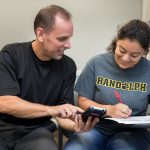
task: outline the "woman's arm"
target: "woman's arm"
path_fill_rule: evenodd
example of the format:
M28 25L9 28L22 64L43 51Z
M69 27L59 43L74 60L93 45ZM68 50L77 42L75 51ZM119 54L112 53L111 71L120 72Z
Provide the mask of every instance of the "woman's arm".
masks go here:
M96 118L92 119L92 117L89 117L87 121L85 122L82 121L82 117L81 114L77 114L74 121L69 119L63 119L58 117L56 118L58 122L59 125L63 128L67 130L78 132L84 132L88 131L94 127L99 120L100 119Z
M132 111L127 105L120 103L113 105L105 105L97 103L94 101L81 96L79 96L78 100L78 104L81 108L85 110L86 109L91 106L94 106L104 108L107 110L106 115L111 117L120 118L126 118L130 116L132 112Z

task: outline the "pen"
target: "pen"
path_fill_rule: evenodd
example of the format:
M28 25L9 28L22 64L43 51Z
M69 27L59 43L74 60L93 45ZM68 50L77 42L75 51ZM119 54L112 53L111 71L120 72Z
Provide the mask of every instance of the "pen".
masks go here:
M120 95L115 89L114 93L117 99L120 103L123 103L123 100L122 100Z

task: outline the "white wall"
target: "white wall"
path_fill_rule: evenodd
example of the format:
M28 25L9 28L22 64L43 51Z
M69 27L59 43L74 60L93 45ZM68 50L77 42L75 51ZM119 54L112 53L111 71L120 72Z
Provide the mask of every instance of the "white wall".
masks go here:
M142 18L144 21L148 21L150 26L150 0L143 0L142 9ZM150 51L147 57L149 60L150 58Z
M145 21L149 21L150 19L150 0L143 0L142 14L142 19Z
M74 35L72 39L72 48L65 53L72 57L75 61L79 70L81 70L87 61L90 57L99 53L103 53L113 37L114 37L117 25L121 24L131 19L137 18L140 19L142 18L142 0L0 0L0 36L1 34L0 43L0 49L7 43L27 41L34 39L33 26L33 21L36 14L40 8L49 4L57 4L64 7L70 11L73 15L74 29Z

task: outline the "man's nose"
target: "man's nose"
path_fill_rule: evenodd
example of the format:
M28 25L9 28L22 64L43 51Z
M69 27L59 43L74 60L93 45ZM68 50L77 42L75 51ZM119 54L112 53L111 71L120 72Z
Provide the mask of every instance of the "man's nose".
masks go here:
M71 48L71 44L70 40L67 40L64 45L65 48L70 49Z

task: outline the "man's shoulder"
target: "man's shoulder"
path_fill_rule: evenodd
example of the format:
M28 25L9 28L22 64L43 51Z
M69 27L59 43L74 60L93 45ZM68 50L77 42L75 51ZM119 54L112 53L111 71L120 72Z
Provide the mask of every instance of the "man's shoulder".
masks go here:
M72 65L76 65L75 64L74 60L70 57L66 55L64 55L62 59L63 62L66 63L70 64L71 63Z
M0 54L2 57L9 58L13 59L24 58L24 57L27 53L27 51L30 51L31 46L31 42L23 42L21 43L13 43L5 45L0 52Z
M70 57L66 55L65 54L61 60L61 62L66 69L67 67L67 70L76 70L76 65L73 59Z
M23 42L21 43L13 43L5 45L2 49L2 51L10 51L23 49L31 45L31 42Z

